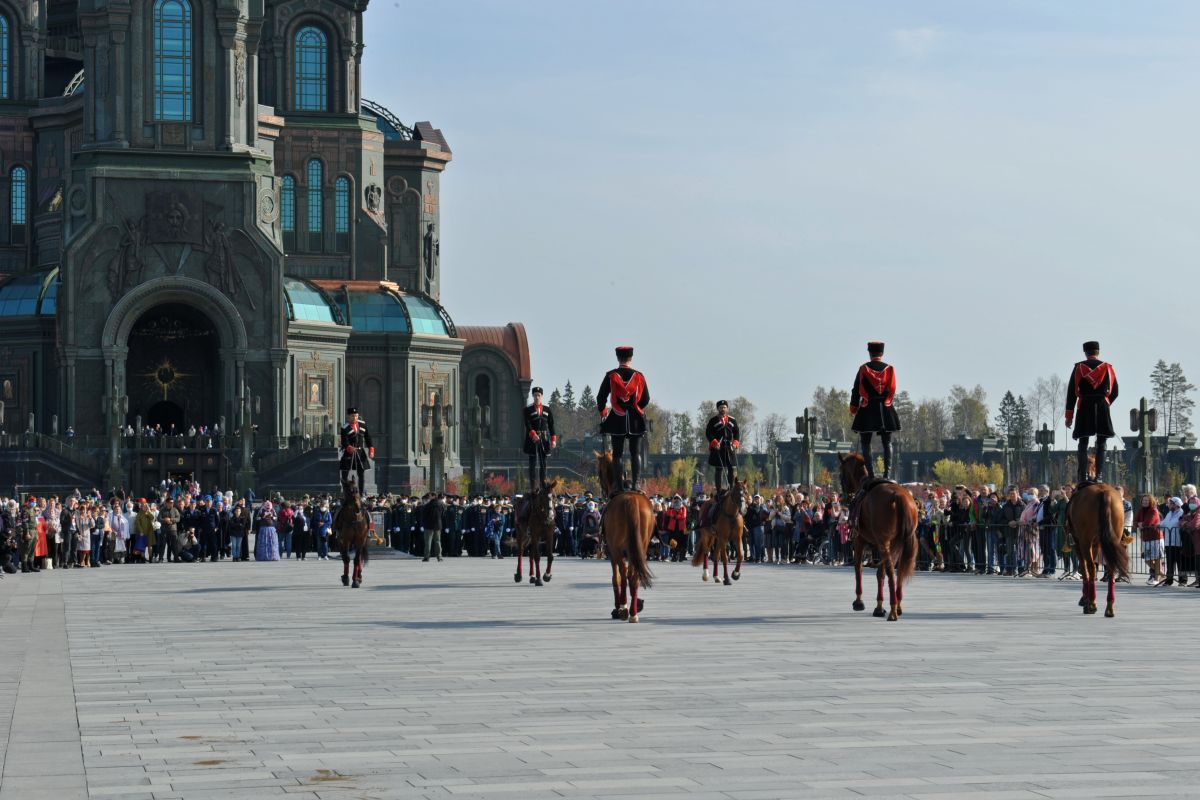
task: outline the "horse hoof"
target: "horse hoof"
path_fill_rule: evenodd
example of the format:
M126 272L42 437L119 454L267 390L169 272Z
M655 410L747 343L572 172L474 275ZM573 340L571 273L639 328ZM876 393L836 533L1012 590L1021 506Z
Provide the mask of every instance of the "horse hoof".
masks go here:
M897 606L895 610L895 613L898 617L903 615L902 607L898 606Z
M357 581L355 581L351 583L351 588L359 588L361 584Z
M548 582L550 581L552 576L550 574L546 574L544 575L543 576L543 581Z
M623 620L627 620L629 617L629 608L623 607L618 610L618 619Z
M723 583L724 585L728 586L732 585L732 582L729 577L725 577Z
M631 616L630 616L628 620L631 623L638 623L639 619L637 615L635 614Z
M898 621L899 615L894 611L892 611L887 618L888 621Z
M611 618L615 620L619 618L619 609L614 608L611 613Z
M522 579L522 577L520 573L516 573L515 575L514 573L514 582L516 583L520 583Z
M543 581L539 579L533 584L538 587L543 586Z
M882 618L886 616L886 614L882 608L876 608L873 612L873 616L878 618Z
M865 611L865 604L860 600L855 600L852 605L852 609L856 611Z
M1114 608L1110 606L1106 608L1104 615L1107 618L1111 618L1115 617L1115 613Z
M1082 597L1080 598L1078 605L1081 607L1086 607L1087 603L1086 599Z
M702 575L702 580L706 582L709 580L710 576L709 571L705 570Z
M1084 609L1084 613L1090 615L1097 613L1097 608L1093 605L1088 604Z
M644 600L640 598L638 600L637 607L637 611L640 613L644 608Z
M350 582L348 577L343 575L341 579L343 586L348 586Z
M534 576L530 576L529 581L530 585L537 585L537 580Z
M740 580L740 573L739 571L735 571L736 572L733 572L731 577L735 581Z

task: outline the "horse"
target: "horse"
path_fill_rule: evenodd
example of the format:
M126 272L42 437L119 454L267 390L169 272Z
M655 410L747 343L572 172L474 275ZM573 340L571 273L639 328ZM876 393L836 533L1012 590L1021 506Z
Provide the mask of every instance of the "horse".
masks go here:
M613 460L611 451L596 452L599 482L605 494L611 497L605 509L601 522L612 570L612 582L614 594L614 607L610 617L636 623L640 620L638 616L645 603L638 595L640 586L651 587L653 578L647 563L647 554L651 538L655 529L655 515L648 497L640 492L628 491L612 496L613 480Z
M1068 531L1075 541L1082 583L1082 597L1079 603L1085 615L1097 613L1096 586L1098 557L1101 553L1107 568L1107 603L1104 617L1114 618L1115 582L1119 577L1127 578L1129 573L1129 555L1122 541L1124 529L1124 509L1121 495L1117 489L1106 484L1095 483L1085 485L1075 491L1069 501L1066 514Z
M551 580L556 530L551 503L554 491L560 485L557 478L538 487L526 499L523 509L518 515L516 540L517 566L514 581L519 584L522 580L522 553L529 546L529 581L538 587ZM546 573L541 573L539 544L543 547L547 555Z
M362 582L362 567L369 560L368 545L370 534L369 519L362 505L362 499L356 484L351 481L343 483L343 496L341 505L333 522L332 529L337 541L344 567L342 579L342 585L358 589ZM350 549L355 551L354 562L353 583L350 577Z
M711 549L713 558L713 583L717 584L716 574L718 563L722 564L724 575L724 585L731 586L728 546L732 541L736 551L736 564L732 576L733 580L739 580L743 557L744 518L741 510L748 492L745 480L735 479L732 486L725 494L711 523L699 530L696 549L692 561L693 567L704 566L702 577L704 581L709 581L708 558ZM707 501L700 514L704 519L710 505L716 503L716 499Z
M903 584L914 575L918 547L917 533L918 515L916 503L908 490L892 481L868 484L865 494L858 502L854 541L856 597L851 607L858 612L866 609L862 599L863 554L866 545L872 545L879 558L877 569L877 606L873 613L874 617L884 617L883 602L883 583L886 572L890 598L890 613L886 614L888 621L896 621L902 616ZM852 497L867 483L868 473L864 457L857 452L839 457L841 486L845 496Z

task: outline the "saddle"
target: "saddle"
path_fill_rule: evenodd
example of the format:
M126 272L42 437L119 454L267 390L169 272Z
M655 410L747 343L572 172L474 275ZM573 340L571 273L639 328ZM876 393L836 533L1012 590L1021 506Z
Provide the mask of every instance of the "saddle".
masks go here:
M857 493L850 503L849 512L849 525L851 529L857 529L862 502L866 495L875 488L881 485L888 484L896 484L896 480L875 476L867 479L860 487Z

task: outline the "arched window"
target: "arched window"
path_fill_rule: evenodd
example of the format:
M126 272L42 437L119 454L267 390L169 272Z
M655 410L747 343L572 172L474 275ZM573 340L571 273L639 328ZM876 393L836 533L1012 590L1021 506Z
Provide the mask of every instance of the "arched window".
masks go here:
M154 96L154 116L156 120L175 121L190 121L192 117L192 46L191 7L187 0L155 0L153 14Z
M6 16L0 15L0 99L8 99L10 95L10 54L9 31L9 22Z
M335 231L337 242L337 251L346 252L349 248L350 210L350 181L345 176L339 176L335 182Z
M12 169L10 185L10 243L15 244L24 244L27 218L27 174L24 167L18 166Z
M281 223L284 236L284 243L285 249L294 249L296 221L295 179L289 175L283 177L281 183Z
M475 379L475 396L478 401L481 408L492 408L492 385L490 376L485 373L478 373ZM491 439L491 426L485 426L483 435L485 439Z
M328 52L327 37L323 30L313 25L306 25L296 32L294 44L295 105L297 110L328 111Z
M321 251L322 216L323 212L322 195L322 165L320 161L314 158L309 160L307 164L308 199L307 218L307 228L309 235L309 249L316 251Z

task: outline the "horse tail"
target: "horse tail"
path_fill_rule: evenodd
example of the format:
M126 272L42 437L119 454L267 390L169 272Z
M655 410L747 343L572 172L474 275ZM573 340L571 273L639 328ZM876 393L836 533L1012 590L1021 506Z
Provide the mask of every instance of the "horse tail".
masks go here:
M908 500L902 495L898 494L895 501L897 516L897 530L901 547L895 565L897 582L902 584L909 581L915 573L918 550L918 543L916 527L916 511L912 500Z
M1099 513L1098 528L1100 544L1104 559L1114 578L1119 577L1127 578L1129 574L1129 555L1127 549L1120 544L1121 531L1114 531L1112 521L1113 499L1109 491L1102 491L1098 493L1099 499Z
M646 550L648 546L648 541L643 542L641 535L642 508L638 502L627 502L627 523L628 527L627 556L629 566L640 582L641 586L648 588L652 586L653 576L648 567Z
M697 529L696 535L697 535L695 550L691 562L692 567L700 567L705 560L712 545L712 535L711 528Z

